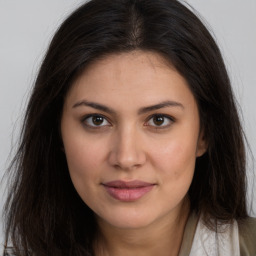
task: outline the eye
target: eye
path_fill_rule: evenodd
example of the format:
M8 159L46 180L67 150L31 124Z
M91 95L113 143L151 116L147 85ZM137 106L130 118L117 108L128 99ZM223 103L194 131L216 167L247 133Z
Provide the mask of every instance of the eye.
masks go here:
M95 114L94 115L90 115L85 117L82 121L86 126L94 128L106 126L110 126L110 124L104 116Z
M156 114L152 116L151 116L149 120L148 120L146 125L151 126L153 126L155 128L164 128L170 126L174 121L175 120L171 117L166 115L160 114Z

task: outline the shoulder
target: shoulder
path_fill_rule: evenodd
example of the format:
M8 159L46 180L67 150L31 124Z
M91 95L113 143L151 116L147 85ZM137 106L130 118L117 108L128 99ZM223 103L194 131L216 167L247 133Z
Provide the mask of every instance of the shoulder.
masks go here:
M238 221L239 233L240 250L241 256L251 256L256 255L256 218L254 218L250 217L246 219L241 221Z

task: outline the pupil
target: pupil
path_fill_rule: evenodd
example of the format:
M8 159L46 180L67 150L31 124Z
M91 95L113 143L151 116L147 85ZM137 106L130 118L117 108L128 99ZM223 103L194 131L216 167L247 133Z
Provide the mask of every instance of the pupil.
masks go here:
M103 123L103 117L99 116L95 116L94 115L93 120L94 125L99 125Z
M155 124L158 125L158 126L163 124L164 122L164 117L160 116L155 116L154 119L153 118Z

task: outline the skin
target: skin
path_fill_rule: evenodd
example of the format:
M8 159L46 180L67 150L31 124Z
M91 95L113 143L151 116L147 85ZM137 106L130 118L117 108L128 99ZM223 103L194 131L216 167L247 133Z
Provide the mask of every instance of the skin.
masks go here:
M68 93L64 104L61 125L61 130L64 148L72 181L78 193L84 202L94 211L99 227L99 239L95 244L96 255L136 255L140 256L145 255L178 255L186 222L189 212L189 202L186 196L194 175L195 160L205 152L206 147L200 127L200 120L197 105L185 79L168 63L159 55L152 52L135 51L105 57L90 65L75 82ZM114 180L121 180L126 181L139 180L153 184L153 189L137 200L127 202L118 200L110 196L103 184ZM97 105L88 104L89 101L111 109L111 113L103 108L99 109ZM100 122L93 122L92 114L101 116ZM146 108L157 105L159 109ZM168 100L169 104L158 106Z

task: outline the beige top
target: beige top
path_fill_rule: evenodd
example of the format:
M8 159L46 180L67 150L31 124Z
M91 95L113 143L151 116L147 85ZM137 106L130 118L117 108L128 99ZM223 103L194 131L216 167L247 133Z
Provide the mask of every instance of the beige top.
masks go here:
M239 232L240 254L242 256L256 256L256 218L247 218L246 220L238 222ZM181 247L179 254L179 256L189 256L191 249L195 232L199 218L196 214L192 213L189 217L185 228L183 239ZM15 255L11 252L11 247L8 251L7 249L5 256L13 256Z
M250 217L245 220L242 221L238 221L239 232L240 254L242 256L256 256L256 218L252 218ZM194 236L199 218L196 214L192 213L189 217L185 229L182 243L181 248L179 254L179 256L188 256L190 253L193 241Z

